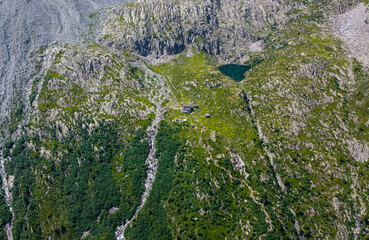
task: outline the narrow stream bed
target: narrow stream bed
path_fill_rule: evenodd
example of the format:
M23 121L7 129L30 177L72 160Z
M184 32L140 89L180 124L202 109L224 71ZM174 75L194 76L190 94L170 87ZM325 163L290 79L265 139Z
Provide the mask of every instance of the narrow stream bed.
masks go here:
M169 98L168 96L167 89L165 85L164 80L161 76L154 73L142 65L138 66L144 69L147 74L146 76L146 80L155 86L150 88L152 89L149 95L150 100L156 107L155 118L147 129L148 139L150 149L149 154L146 160L147 170L147 177L145 181L145 190L142 195L140 204L137 208L132 218L120 226L118 228L115 235L117 240L125 240L124 234L126 229L136 218L139 212L144 205L150 193L157 171L158 165L158 161L155 157L156 150L155 146L155 142L159 127L160 123L163 119L165 111L162 105L165 100ZM159 92L153 93L159 89Z

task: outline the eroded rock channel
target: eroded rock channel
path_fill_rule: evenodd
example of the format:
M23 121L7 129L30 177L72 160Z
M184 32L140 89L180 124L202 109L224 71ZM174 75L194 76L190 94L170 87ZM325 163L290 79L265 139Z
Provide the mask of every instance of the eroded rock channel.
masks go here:
M151 88L151 92L149 95L150 102L154 104L156 108L155 114L155 118L147 129L148 139L150 151L145 163L146 163L147 167L147 176L145 182L145 190L142 195L140 204L137 208L132 218L130 219L120 226L118 228L116 232L116 239L121 240L125 240L124 234L126 229L136 218L139 212L144 205L149 195L153 185L157 171L158 165L158 159L155 158L156 149L155 146L155 142L160 122L163 120L165 111L163 107L164 100L169 99L168 90L165 85L165 82L162 76L156 74L147 68L143 64L139 64L142 69L143 67L146 73L145 78L147 83L152 86Z

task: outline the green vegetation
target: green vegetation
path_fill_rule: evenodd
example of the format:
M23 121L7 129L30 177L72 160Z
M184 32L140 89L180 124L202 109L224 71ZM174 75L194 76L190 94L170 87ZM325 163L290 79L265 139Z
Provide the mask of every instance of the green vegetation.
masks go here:
M30 104L32 105L32 104L37 96L38 92L38 84L40 80L40 78L35 78L33 81L31 95L30 93L29 100Z
M19 124L23 118L23 109L24 107L20 100L19 101L17 105L15 105L15 107L11 112L10 118L10 122L8 127L9 131L11 134L17 129ZM19 95L17 98L21 98Z
M32 172L30 158L30 152L25 148L26 137L22 137L15 145L11 156L12 160L11 165L6 169L9 174L13 174L15 177L13 192L13 210L14 208L13 235L14 239L36 239L41 237L41 227L40 222L37 216L38 214L38 208L34 198L35 184L35 178ZM32 229L32 235L36 237L31 238L29 229Z
M11 212L10 214L9 208L5 201L4 191L1 188L0 193L0 239L3 240L8 239L6 238L5 229L5 225L11 221L12 217ZM0 178L0 183L2 187L2 181Z
M144 188L143 183L146 176L145 160L148 154L148 144L145 140L146 134L144 130L139 129L124 152L124 147L119 140L118 135L112 124L102 123L90 133L80 124L75 135L71 135L61 141L50 139L54 144L54 151L66 152L58 161L42 156L39 151L35 152L27 148L26 144L32 142L39 148L44 145L38 139L22 138L14 146L11 156L13 160L7 167L7 171L15 175L13 207L15 216L13 234L15 239L43 239L49 236L59 239L73 239L81 237L83 232L90 231L89 239L113 239L116 226L133 215L135 209L138 205ZM121 170L117 171L118 164L122 165ZM50 129L52 136L56 129ZM80 141L76 141L77 136L81 137ZM45 226L45 230L41 230L41 226Z
M66 78L60 75L60 74L55 71L49 70L45 76L43 84L43 88L45 88L50 80L55 79L53 78L60 79L64 79Z
M162 122L156 139L157 148L156 157L158 160L158 170L154 184L146 203L138 215L137 221L135 221L132 227L127 230L125 235L127 239L171 239L170 230L168 226L169 218L168 220L164 208L164 204L167 199L171 189L174 186L173 183L175 171L173 171L175 166L174 159L177 154L177 161L183 161L182 144L181 140L176 135L178 128L173 128L165 122Z
M40 49L35 53L38 54L42 54L47 50L48 46L46 45L41 46Z
M56 60L61 59L61 58L65 52L64 50L60 50L55 56L55 58Z
M154 67L155 70L169 77L170 85L173 86L172 90L180 102L191 102L199 105L200 109L189 115L184 115L174 110L167 115L169 119L187 117L187 123L181 124L180 136L186 139L192 147L187 149L185 155L189 156L183 162L178 161L174 170L176 174L176 183L172 190L165 208L167 215L172 216L169 225L173 234L181 238L216 239L221 239L227 236L247 238L251 236L255 237L267 232L268 226L265 220L265 215L261 210L260 206L250 198L250 191L243 183L243 176L233 170L232 155L227 149L231 148L238 153L249 167L247 171L253 176L258 176L262 172L269 173L269 166L265 167L259 160L256 166L253 159L258 159L263 152L259 144L260 141L254 127L248 120L244 101L236 84L233 80L222 77L211 57L204 53L197 53L189 59L183 55L172 62ZM262 183L260 179L252 177L249 181L270 200L265 203L278 198L277 191L271 182ZM252 231L247 234L235 225L234 219L241 222L248 220ZM241 118L233 114L241 110L246 118ZM212 119L204 119L204 113L211 112ZM277 232L268 232L267 236L282 236ZM189 85L187 81L196 82L196 89ZM197 198L198 194L207 196L207 199ZM181 90L185 86L190 86L190 90ZM216 140L211 135L216 132ZM256 146L252 148L247 148L250 144ZM206 149L212 149L207 154ZM272 191L275 195L269 196Z
M89 17L91 20L98 20L100 16L100 13L98 12L97 12L90 14Z

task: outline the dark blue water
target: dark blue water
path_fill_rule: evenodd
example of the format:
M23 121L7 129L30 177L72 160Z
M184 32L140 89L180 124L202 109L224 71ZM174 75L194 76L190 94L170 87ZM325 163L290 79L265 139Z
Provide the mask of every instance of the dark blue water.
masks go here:
M252 66L233 64L226 64L228 65L223 65L217 68L223 73L223 74L229 77L235 81L238 82L242 81L245 77L245 73L252 68L250 67Z

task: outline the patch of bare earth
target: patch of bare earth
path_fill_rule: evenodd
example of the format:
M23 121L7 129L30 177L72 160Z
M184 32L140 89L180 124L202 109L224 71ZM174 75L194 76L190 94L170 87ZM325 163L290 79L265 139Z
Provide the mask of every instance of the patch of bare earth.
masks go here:
M369 13L366 6L361 2L357 7L342 14L334 16L332 20L333 24L333 29L336 35L344 41L351 53L353 57L354 57L361 62L366 66L369 67Z

